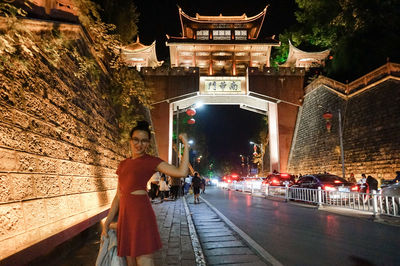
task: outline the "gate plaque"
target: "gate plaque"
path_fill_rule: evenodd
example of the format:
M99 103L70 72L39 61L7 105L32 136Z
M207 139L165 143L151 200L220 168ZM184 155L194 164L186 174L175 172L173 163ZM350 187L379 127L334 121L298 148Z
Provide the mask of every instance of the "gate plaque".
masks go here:
M200 93L205 94L246 94L246 81L245 77L236 77L228 76L226 77L200 77Z

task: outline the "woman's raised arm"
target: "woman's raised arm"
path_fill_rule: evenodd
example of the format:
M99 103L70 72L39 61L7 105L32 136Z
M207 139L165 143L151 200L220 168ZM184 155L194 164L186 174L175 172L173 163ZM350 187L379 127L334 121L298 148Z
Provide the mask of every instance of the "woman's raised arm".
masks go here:
M179 138L182 142L184 146L183 156L180 164L179 167L177 167L165 162L160 163L157 167L158 171L170 176L180 178L185 176L188 174L189 158L189 145L187 140L187 136L185 133L179 135Z

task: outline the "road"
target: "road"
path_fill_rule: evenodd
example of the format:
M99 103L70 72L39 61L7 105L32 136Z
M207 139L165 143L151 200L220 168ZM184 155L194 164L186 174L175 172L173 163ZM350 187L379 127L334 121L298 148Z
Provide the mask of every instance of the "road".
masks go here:
M256 197L238 192L225 190L214 187L207 187L206 194L201 195L219 211L260 245L276 259L284 265L400 265L400 227L375 222L371 220L331 213L314 208L298 206L298 204L286 203L280 200L273 200Z

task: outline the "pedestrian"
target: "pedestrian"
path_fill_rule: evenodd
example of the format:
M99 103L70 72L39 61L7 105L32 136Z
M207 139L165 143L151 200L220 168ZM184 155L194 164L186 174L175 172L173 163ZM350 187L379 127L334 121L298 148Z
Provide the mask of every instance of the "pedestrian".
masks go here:
M159 192L159 184L161 177L159 172L155 172L157 173L154 173L148 182L149 184L150 182L150 190L149 192L152 202L154 201L157 196L158 198Z
M357 183L356 179L355 178L354 173L351 173L348 181L352 183Z
M202 193L205 194L206 181L204 177L201 177L201 185Z
M193 177L192 180L191 186L192 186L194 197L194 204L199 203L199 198L201 183L201 179L198 173L196 172Z
M165 197L166 197L166 194L168 190L169 192L169 188L166 182L166 178L165 174L162 174L161 177L160 183L159 187L160 195L161 202L163 202Z
M171 198L174 200L178 199L181 180L180 178L171 178L170 182L171 188L170 190L171 194Z
M364 173L361 175L361 179L358 182L358 183L360 186L360 191L358 192L363 193L368 193L368 185L366 181L366 179L367 179L365 174Z
M378 181L370 175L369 175L366 180L367 185L368 183L369 192L373 193L372 192L373 190L377 191L378 189Z
M189 189L191 185L192 177L189 175L187 175L186 179L185 177L184 188L184 195L186 195L189 191Z
M395 179L394 179L391 181L395 183L400 182L400 171L396 171L396 175Z
M145 190L147 182L156 171L178 178L187 174L188 168L188 144L186 134L178 135L184 146L183 157L179 168L169 164L156 157L147 154L146 151L150 144L151 134L149 124L145 121L139 121L135 127L131 130L129 142L132 154L131 157L124 160L120 163L117 170L118 180L117 190L106 219L103 225L102 236L108 238L108 230L111 222L118 213L117 234L117 242L118 256L126 258L128 266L135 265L154 265L153 253L162 247L162 245L155 215L149 199Z
M366 181L367 179L365 174L364 173L360 176L362 176L358 183L359 185L359 192L362 193L369 193L369 189L368 185ZM360 195L364 204L365 203L368 201L368 195L363 194L361 195Z

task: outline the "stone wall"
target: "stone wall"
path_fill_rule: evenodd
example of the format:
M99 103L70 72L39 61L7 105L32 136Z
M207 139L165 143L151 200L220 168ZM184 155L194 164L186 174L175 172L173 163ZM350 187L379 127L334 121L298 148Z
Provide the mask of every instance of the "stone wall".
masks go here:
M371 82L365 81L363 86L359 86L354 90L336 90L331 86L321 83L310 87L314 87L305 95L304 102L299 112L296 129L289 160L289 172L296 174L319 173L324 171L342 176L338 127L338 110L341 109L343 125L343 138L346 176L353 172L358 180L362 172L380 179L394 179L395 171L400 169L400 82L398 76L398 65L395 71L389 71L383 76L365 75ZM331 132L327 132L325 120L322 116L327 110L333 114ZM341 83L341 87L345 88L347 86Z
M77 62L68 57L62 58L63 63L56 67L48 62L44 51L31 50L33 57L25 64L26 68L18 74L18 79L7 72L7 65L2 66L0 74L0 247L0 260L23 249L97 215L107 209L114 196L117 181L115 170L125 151L118 140L118 131L115 116L109 102L104 99L104 85L94 85L88 80L78 79L76 75ZM88 50L81 31L71 44L75 43L80 50ZM32 38L43 41L42 31ZM72 236L62 236L61 239Z

